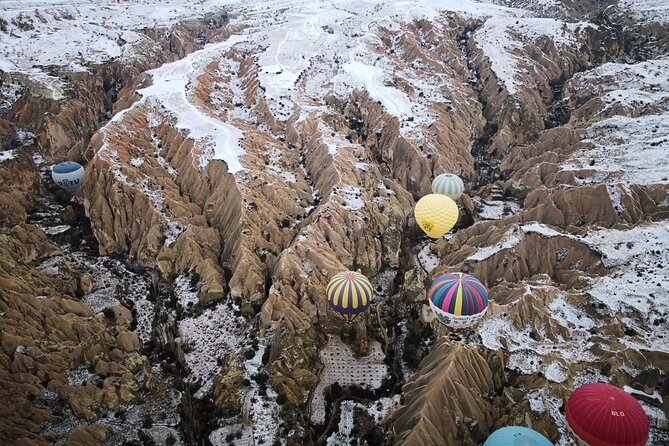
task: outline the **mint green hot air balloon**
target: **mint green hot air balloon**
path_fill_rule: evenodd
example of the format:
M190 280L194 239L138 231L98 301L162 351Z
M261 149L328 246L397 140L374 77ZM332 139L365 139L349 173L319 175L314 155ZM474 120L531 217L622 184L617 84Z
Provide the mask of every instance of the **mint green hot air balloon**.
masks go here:
M464 191L464 183L458 176L450 173L442 173L435 178L432 183L432 189L435 194L440 194L445 195L454 200L456 200L461 196Z

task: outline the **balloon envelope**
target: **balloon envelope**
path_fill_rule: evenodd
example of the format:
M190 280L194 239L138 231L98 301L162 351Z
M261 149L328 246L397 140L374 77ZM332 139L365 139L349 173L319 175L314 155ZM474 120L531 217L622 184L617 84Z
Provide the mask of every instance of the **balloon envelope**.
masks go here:
M428 292L430 306L439 320L448 327L455 328L466 328L472 326L482 318L488 307L488 293L482 283L475 277L464 273L449 273L437 277L432 284Z
M432 189L435 194L440 194L445 195L454 200L458 199L464 191L464 182L456 175L448 173L444 173L437 176L432 183Z
M84 168L78 163L71 161L65 161L52 167L52 179L58 186L67 191L72 192L76 192L82 184L85 174Z
M570 430L581 443L591 446L645 446L649 433L649 426L648 419L643 409L636 399L621 389L606 383L591 383L580 387L574 391L567 401L566 406L566 418Z
M351 271L345 271L337 274L331 279L327 287L326 293L329 304L336 311L343 316L347 323L351 323L357 316L369 307L373 294L372 286L369 280L363 275L359 273Z
M531 429L519 426L509 426L497 430L488 437L483 446L552 446L552 444L546 437Z
M444 195L436 194L430 194L421 198L416 204L414 213L417 223L428 236L434 238L440 238L454 227L458 218L458 208L455 202L450 198Z

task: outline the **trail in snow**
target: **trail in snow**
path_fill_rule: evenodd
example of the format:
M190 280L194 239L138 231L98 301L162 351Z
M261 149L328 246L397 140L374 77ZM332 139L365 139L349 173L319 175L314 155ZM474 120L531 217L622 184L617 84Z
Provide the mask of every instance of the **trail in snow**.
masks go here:
M227 162L229 172L235 173L244 169L239 159L245 153L240 143L243 136L241 131L232 125L209 117L190 101L188 94L189 85L197 75L196 66L201 67L233 46L248 39L247 35L233 35L224 42L208 45L178 61L166 64L156 69L146 72L152 76L152 85L137 92L142 95L143 99L134 103L132 107L117 114L112 118L111 123L120 122L127 112L149 100L154 101L154 105L164 108L165 112L175 116L177 120L176 128L184 131L197 142L197 146L204 151L200 156L200 167L204 168L212 158Z

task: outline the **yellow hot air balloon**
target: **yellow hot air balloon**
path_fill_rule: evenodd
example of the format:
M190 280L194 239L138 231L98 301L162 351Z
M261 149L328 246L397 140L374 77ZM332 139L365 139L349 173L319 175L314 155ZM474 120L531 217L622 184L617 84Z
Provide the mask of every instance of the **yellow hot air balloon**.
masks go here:
M414 213L417 223L426 234L432 238L440 238L454 227L458 219L458 208L455 202L450 198L444 195L438 194L430 194L421 198L416 204Z

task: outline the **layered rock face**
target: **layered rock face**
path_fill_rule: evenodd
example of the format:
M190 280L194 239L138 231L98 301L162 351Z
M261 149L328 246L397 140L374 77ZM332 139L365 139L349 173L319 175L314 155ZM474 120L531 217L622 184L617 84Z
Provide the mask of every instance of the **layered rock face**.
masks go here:
M94 359L59 346L57 374L85 366L111 378L106 386L67 384L30 362L30 392L38 394L43 386L68 400L76 416L95 422L94 400L111 410L143 390L151 390L153 372L145 359L154 344L173 346L180 375L185 375L181 411L190 427L169 433L187 442L199 435L214 443L317 444L356 441L371 444L480 444L492 430L510 424L528 425L560 444L569 444L562 405L573 388L590 381L608 381L634 392L650 416L652 445L667 441L667 313L669 302L666 260L669 169L666 159L666 26L658 16L633 24L623 5L605 10L589 3L563 2L557 9L536 1L453 5L453 11L438 11L423 2L407 13L401 4L343 6L323 11L323 5L233 5L230 16L202 27L186 23L176 35L149 30L134 68L121 59L89 73L67 74L73 98L36 100L30 87L6 114L16 128L33 128L42 156L53 162L67 155L87 160L87 178L77 198L83 205L100 254L138 262L174 289L170 302L147 302L144 296L132 295L136 328L119 305L110 321L81 303L59 295L80 296L95 308L83 275L75 265L61 282L36 268L37 259L60 255L39 230L27 224L34 190L46 195L29 157L8 161L18 180L0 190L0 221L6 228L7 251L27 252L5 266L10 284L36 277L23 292L28 317L12 313L14 324L58 325L39 311L66 319L68 326L29 337L55 343L47 334L68 331L62 341L85 340L81 351L101 350ZM440 272L471 272L488 287L492 301L486 318L471 331L455 334L438 325L425 302L425 289ZM430 192L433 176L445 171L459 174L468 186L454 234L429 242L412 219L415 201ZM376 289L371 309L350 327L325 302L329 277L347 268L367 275ZM72 431L79 443L108 434L103 423ZM13 371L20 340L2 337L8 371ZM340 376L332 351L343 351L332 335L345 341L348 376ZM10 428L37 435L47 415L37 410L30 423ZM4 139L16 140L11 126L0 127ZM142 427L155 442L164 434ZM211 45L198 45L197 34L206 36ZM31 295L48 288L46 301Z
M151 366L147 358L139 353L140 344L136 333L129 330L133 315L123 306L111 307L108 317L95 315L88 305L75 298L86 285L91 285L90 279L68 261L48 269L35 268L35 262L62 254L58 248L49 242L41 230L31 225L21 224L3 232L0 237L2 290L2 352L3 398L2 437L5 442L25 444L48 444L49 436L40 436L44 423L57 423L56 413L49 410L49 406L60 407L60 413L68 409L85 424L95 423L99 416L95 408L98 404L108 410L117 410L121 404L132 404L138 400L137 394L142 391L154 391ZM97 425L98 440L104 440L108 429Z
M394 425L397 444L418 444L433 445L461 443L466 444L478 444L472 438L476 438L487 431L499 417L498 411L490 402L490 396L494 394L495 385L501 383L502 363L498 361L490 364L475 349L458 344L452 345L442 339L423 360L411 381L404 386L403 391L405 399L408 403L394 414ZM446 418L442 410L445 406L449 408ZM463 431L469 431L470 435L464 436Z

